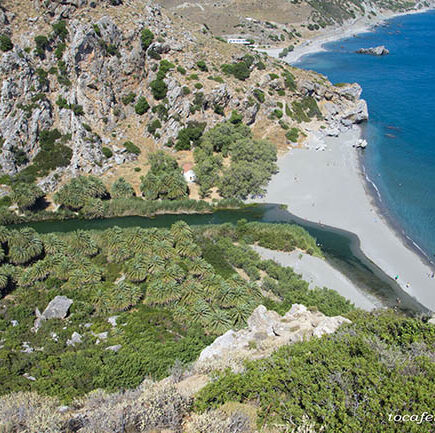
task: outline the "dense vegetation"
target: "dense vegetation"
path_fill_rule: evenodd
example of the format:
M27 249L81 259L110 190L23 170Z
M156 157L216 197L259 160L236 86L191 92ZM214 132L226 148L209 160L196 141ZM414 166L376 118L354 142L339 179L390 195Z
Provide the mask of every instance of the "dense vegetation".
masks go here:
M235 113L232 121L224 122L217 125L204 134L199 145L195 151L195 156L197 180L200 186L200 192L202 196L208 196L212 187L217 186L222 197L244 199L250 196L262 195L272 175L277 171L276 160L276 147L267 141L254 139L250 128L242 123ZM230 157L230 165L223 169L223 157Z
M196 409L203 410L220 405L228 401L257 402L260 408L258 421L259 425L275 424L282 425L300 425L306 416L321 431L341 432L345 433L364 432L418 432L429 431L431 422L420 424L414 422L400 423L389 419L389 415L433 413L433 396L435 392L435 374L434 363L435 327L416 319L405 318L392 311L373 314L358 312L348 314L353 323L342 328L333 335L283 347L268 359L246 363L246 371L239 374L226 372L202 391L196 401Z
M289 268L284 268L271 261L263 261L247 244L256 242L267 247L291 250L298 247L314 254L321 254L314 240L303 229L295 226L241 222L237 225L207 226L193 230L183 222L178 222L169 229L114 228L101 232L78 231L68 234L39 235L31 229L9 230L3 227L0 231L3 264L0 268L0 285L3 298L0 304L0 380L3 393L20 390L33 390L43 394L57 395L66 401L99 387L112 391L137 386L147 375L163 378L176 361L185 364L195 360L201 350L216 336L228 329L242 327L254 308L261 303L280 311L287 310L293 302L303 302L328 314L347 313L353 307L335 292L325 289L309 290L307 284ZM42 312L55 295L65 295L74 301L66 320L54 319L44 321L37 333L32 331L36 307ZM275 293L283 302L275 302L263 297L261 289ZM81 335L82 342L74 345L66 343L75 331ZM107 319L115 314L117 326L112 326ZM118 352L104 349L115 345L122 345ZM244 270L247 279L241 277L236 270ZM35 381L25 378L24 374L34 377Z

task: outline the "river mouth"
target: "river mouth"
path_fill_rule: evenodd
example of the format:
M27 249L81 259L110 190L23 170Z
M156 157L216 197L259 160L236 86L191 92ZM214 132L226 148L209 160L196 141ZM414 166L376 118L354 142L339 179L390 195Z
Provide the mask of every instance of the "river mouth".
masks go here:
M31 227L41 234L46 233L59 232L64 233L76 230L103 230L116 226L123 228L136 227L150 228L155 227L159 228L168 227L177 221L182 220L191 225L214 225L228 223L234 224L241 219L245 219L249 222L280 223L296 224L302 227L310 233L321 247L328 262L335 268L341 272L362 291L376 297L382 306L397 309L409 315L431 312L414 298L405 293L396 282L388 276L374 263L365 256L360 247L360 240L355 234L339 229L307 221L293 215L283 206L278 204L254 204L238 209L222 209L211 213L171 214L163 214L152 217L130 216L91 220L77 219L33 222L11 225L7 228L15 229L23 227Z

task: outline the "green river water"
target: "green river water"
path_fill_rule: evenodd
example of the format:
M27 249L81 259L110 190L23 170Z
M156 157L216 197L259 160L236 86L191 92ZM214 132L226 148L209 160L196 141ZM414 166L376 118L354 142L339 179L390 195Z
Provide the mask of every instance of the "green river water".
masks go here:
M59 221L44 221L14 225L9 226L15 228L26 226L34 228L38 233L61 232L67 232L79 229L90 230L102 230L116 226L123 228L138 226L143 227L168 227L178 220L183 220L190 225L200 225L230 223L235 223L242 218L251 221L274 223L287 223L298 224L304 228L315 238L325 254L327 261L346 276L362 290L376 296L384 306L398 308L408 314L414 314L422 312L428 312L428 310L405 292L400 287L393 279L389 277L375 264L362 253L358 237L352 233L306 221L295 216L279 205L275 204L249 206L242 209L220 210L207 214L167 214L150 217L129 216L92 220L84 220L78 219Z

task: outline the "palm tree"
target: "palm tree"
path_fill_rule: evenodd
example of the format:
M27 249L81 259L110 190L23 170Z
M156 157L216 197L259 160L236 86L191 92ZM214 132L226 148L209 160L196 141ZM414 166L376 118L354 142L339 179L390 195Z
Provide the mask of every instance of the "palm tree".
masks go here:
M68 240L68 244L72 253L81 256L86 256L90 257L96 255L98 252L98 248L96 242L94 241L89 233L83 230L77 230L71 234Z
M0 268L0 291L4 290L7 286L9 281L9 273L4 268L4 266L3 266L1 267Z
M122 177L119 177L113 184L111 188L111 196L116 199L121 198L129 198L134 196L134 190L132 186Z
M212 313L212 309L210 307L206 302L202 300L198 300L193 304L191 313L190 314L191 319L196 323L202 323L200 324L208 323L209 318Z
M231 325L231 322L226 311L221 309L216 309L208 316L205 322L205 326L208 331L217 334L222 334L228 330Z
M164 241L159 241L154 243L153 246L153 253L162 258L166 260L167 260L174 256L175 252L170 242L166 240L162 240Z
M4 226L0 226L0 243L4 243L8 241L10 235L10 231Z
M151 274L156 274L160 272L163 268L165 264L164 260L160 257L156 255L154 255L147 259L148 268L148 272Z
M38 186L31 184L22 183L18 183L13 186L12 191L11 198L12 202L18 205L19 209L23 211L32 207L36 203L38 199L42 198L45 194Z
M12 263L17 264L24 264L41 255L43 251L43 244L41 240L34 229L28 228L23 228L19 230L13 230L10 235L8 243L9 247L9 258Z
M170 232L173 237L175 242L181 242L192 241L193 239L193 234L192 230L186 222L182 220L180 220L171 225Z
M194 280L185 280L181 285L181 301L185 304L193 304L199 299L203 297L203 289L202 285L198 282Z
M243 303L245 304L238 304L229 310L229 314L231 321L235 326L239 326L244 325L251 314L253 309L252 304L248 303Z
M195 258L189 262L189 270L191 274L201 279L213 273L213 267L207 262L203 259L198 257L196 258Z
M147 285L146 294L146 303L149 304L163 305L168 303L172 301L173 297L173 292L167 290L167 285L157 278L153 278Z
M19 279L19 286L29 286L33 284L37 281L41 281L45 279L49 275L49 271L48 262L44 260L37 262L31 267L25 269L23 273Z
M123 281L118 284L114 284L108 294L110 299L109 300L109 304L113 310L126 310L131 307L137 304L143 295L142 290L138 287L126 281Z
M42 236L44 247L45 252L49 255L54 255L58 253L65 253L67 249L67 247L66 243L53 233L49 233Z
M80 212L87 218L92 219L99 219L104 217L106 213L103 201L101 199L92 197L86 199L82 208Z
M141 282L145 281L148 275L148 262L145 256L137 255L131 259L126 263L125 268L126 277L133 282Z

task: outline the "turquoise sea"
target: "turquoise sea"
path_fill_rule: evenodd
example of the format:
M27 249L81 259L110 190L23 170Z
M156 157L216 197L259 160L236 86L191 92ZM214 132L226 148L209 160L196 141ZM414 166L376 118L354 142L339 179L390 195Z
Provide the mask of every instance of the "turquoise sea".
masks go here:
M370 145L364 152L362 160L367 176L371 181L383 211L387 213L396 228L423 250L428 257L435 262L435 10L427 13L397 17L367 33L324 45L327 51L304 56L296 66L317 71L328 76L332 83L347 82L359 82L364 90L362 96L368 103L370 120L363 130ZM390 55L383 57L355 54L356 49L384 45L390 50Z

